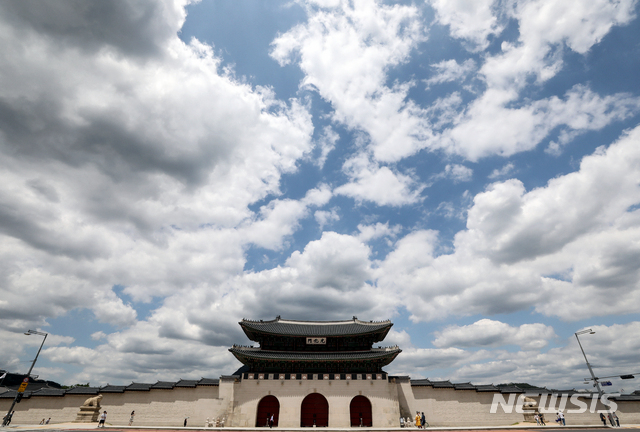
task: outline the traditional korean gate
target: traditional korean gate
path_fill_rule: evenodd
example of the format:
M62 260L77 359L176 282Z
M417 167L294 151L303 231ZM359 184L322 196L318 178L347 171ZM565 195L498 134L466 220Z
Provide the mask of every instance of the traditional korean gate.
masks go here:
M304 399L301 406L301 427L313 427L314 425L317 427L327 427L328 425L329 408L328 403L325 397L318 393L312 393L307 396Z
M256 420L256 427L269 427L268 421L273 413L274 418L274 422L273 426L278 426L279 410L279 402L277 398L272 395L268 395L261 399L258 405Z
M361 427L359 426L372 427L372 408L369 399L361 395L358 395L353 398L350 404L350 412L351 426L354 427Z

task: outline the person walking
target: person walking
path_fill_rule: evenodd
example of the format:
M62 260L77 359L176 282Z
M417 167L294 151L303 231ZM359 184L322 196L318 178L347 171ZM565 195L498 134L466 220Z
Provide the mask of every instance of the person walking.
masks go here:
M541 411L539 414L540 421L542 425L542 426L546 426L545 419L544 420L544 415Z
M537 426L540 426L540 418L538 413L536 412L534 416L534 420L536 421Z
M99 421L98 428L101 427L105 428L104 427L106 421L107 415L107 411L105 410L100 416Z
M421 415L421 425L423 429L426 427L426 418L424 412L422 412Z
M415 424L418 429L422 428L421 427L421 418L419 412L416 412L415 420Z
M560 419L563 426L566 426L564 413L561 411L559 411L558 415Z
M612 413L613 419L615 420L617 428L618 427L620 427L620 424L619 419L615 411L613 412Z
M2 426L9 426L12 420L12 416L14 415L15 411L15 410L5 415L4 419Z
M274 414L271 414L271 415L269 419L269 427L272 428L274 423Z
M607 426L606 419L605 415L601 412L599 415L600 417L601 422L602 420L603 426Z
M135 412L135 410L133 410L130 415L130 418L128 426L131 426L134 420Z

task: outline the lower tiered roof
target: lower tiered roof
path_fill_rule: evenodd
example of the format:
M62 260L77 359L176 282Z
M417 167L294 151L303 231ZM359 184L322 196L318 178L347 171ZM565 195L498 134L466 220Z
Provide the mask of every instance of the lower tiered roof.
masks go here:
M393 361L401 351L398 347L378 348L362 351L316 352L274 351L251 347L234 346L230 350L237 359L250 367L252 371L304 372L316 371L321 372L380 372L382 367L387 365Z

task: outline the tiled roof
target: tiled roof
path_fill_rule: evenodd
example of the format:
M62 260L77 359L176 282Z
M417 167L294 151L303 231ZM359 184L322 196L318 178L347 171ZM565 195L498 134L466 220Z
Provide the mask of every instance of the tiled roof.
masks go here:
M476 386L470 383L454 383L453 385L456 390L475 390L476 388Z
M516 386L504 386L499 388L502 394L503 393L507 394L512 393L525 393L525 391L520 388Z
M454 388L454 386L451 382L447 380L448 381L432 381L432 386L435 388Z
M431 386L432 384L432 382L428 379L420 379L416 380L411 380L410 382L412 386Z
M393 360L401 351L398 347L391 348L375 349L367 351L329 352L290 352L261 350L260 348L234 347L228 350L240 359L240 357L252 359L275 360L310 361L368 360L383 359Z
M102 387L100 390L101 393L123 393L126 387L126 386L107 385L107 386Z
M555 394L559 394L572 395L575 393L579 393L574 389L562 390L552 389L551 392Z
M158 382L154 384L149 388L156 389L173 389L175 385L175 383L173 382L166 382L158 381Z
M176 383L175 386L176 387L191 387L195 388L198 382L197 380L182 380L182 379Z
M200 381L198 381L197 385L202 386L215 386L219 385L219 379L202 378Z
M481 392L500 392L500 390L499 388L492 385L476 385L476 391Z
M46 388L42 388L38 390L31 393L31 396L64 396L66 391L64 389Z
M616 401L640 401L640 394L636 395L637 394L630 394L628 395L622 395L614 397L610 397L610 399L612 399Z
M244 319L239 323L246 333L251 333L255 332L289 336L346 336L376 333L383 332L383 337L378 340L383 340L386 334L393 324L389 320L377 322L368 322L355 319L344 321L303 321L283 320L278 317L274 320L268 321L254 321Z
M150 389L154 384L144 383L139 383L131 382L133 383L126 387L127 392L128 391L149 391Z
M17 392L14 390L8 390L8 391L0 393L0 398L11 398L11 399L15 398Z
M14 390L10 390L1 394L0 393L0 398L13 399L16 397L17 391ZM30 391L25 391L23 394L23 398L28 398L31 396L32 392Z
M89 387L79 386L67 390L66 393L69 394L95 395L99 394L100 388L98 387Z
M535 394L540 395L549 394L553 393L548 389L543 387L529 387L531 388L522 389L528 394Z

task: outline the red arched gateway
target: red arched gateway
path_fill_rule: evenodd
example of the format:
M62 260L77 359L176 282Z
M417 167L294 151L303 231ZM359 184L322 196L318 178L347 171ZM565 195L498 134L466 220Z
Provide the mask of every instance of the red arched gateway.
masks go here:
M274 419L273 426L278 426L279 410L279 402L277 398L272 395L268 395L261 399L258 405L256 420L256 427L269 427L269 420L273 414Z
M301 408L301 427L313 427L314 425L317 427L327 427L328 425L329 408L328 403L325 397L318 393L312 393L304 398Z
M369 399L361 395L358 395L353 398L350 404L350 411L351 427L361 427L359 426L372 427L372 408Z

